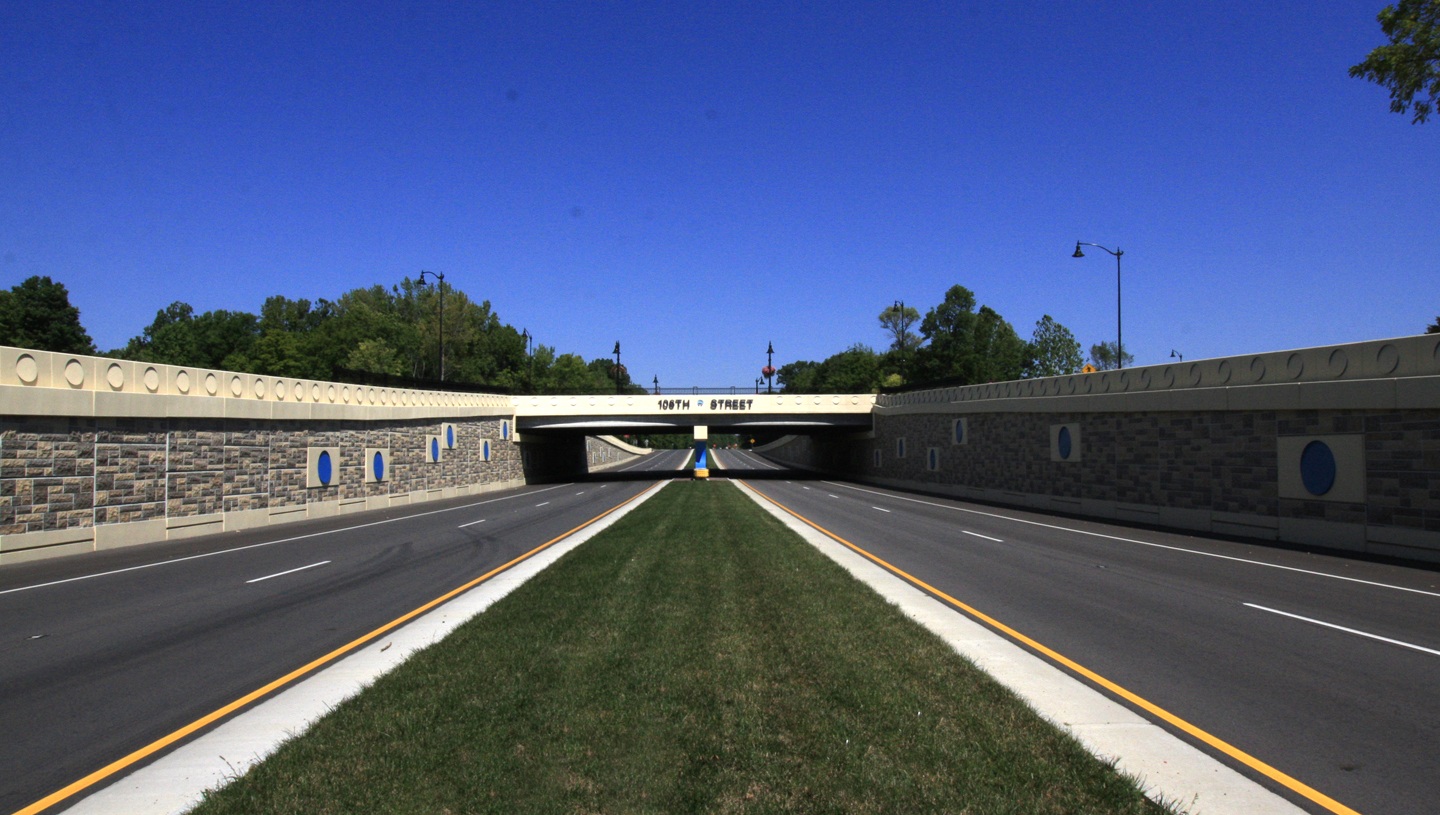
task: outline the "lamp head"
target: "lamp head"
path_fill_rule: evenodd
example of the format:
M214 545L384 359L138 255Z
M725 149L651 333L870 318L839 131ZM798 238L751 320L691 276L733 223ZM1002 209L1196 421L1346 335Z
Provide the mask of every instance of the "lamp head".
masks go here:
M1072 258L1083 258L1084 256L1081 250L1079 241L1077 243L1074 254L1073 253Z

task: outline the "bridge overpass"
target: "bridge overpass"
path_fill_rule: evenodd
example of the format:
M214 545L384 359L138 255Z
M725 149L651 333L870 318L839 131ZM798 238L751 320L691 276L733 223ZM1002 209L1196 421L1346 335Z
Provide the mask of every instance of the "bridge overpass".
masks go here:
M686 433L697 427L734 432L765 432L808 433L834 430L869 431L876 398L875 394L810 395L760 394L679 396L622 394L616 395L521 396L513 398L516 427L522 434L547 435L592 435L598 433Z

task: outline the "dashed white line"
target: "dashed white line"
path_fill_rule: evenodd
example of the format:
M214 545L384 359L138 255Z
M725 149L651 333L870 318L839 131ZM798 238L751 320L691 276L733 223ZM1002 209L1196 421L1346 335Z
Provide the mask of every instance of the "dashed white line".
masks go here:
M833 494L827 494L829 497L838 499L838 496L837 496Z
M269 575L245 581L247 584L254 583L273 578L286 575L331 563L329 560L324 561Z
M1243 603L1248 607L1296 619L1329 628L1384 642L1419 651L1434 655L1440 656L1440 651L1385 637L1303 616L1250 603Z
M1003 540L978 533L972 532L965 530L960 530L965 534L985 539L996 542L1003 542Z
M881 508L877 506L872 506L872 509L887 513L891 513L891 510Z
M464 528L478 524L483 523L488 519L482 519L474 521L468 523L459 525L457 528Z
M242 546L201 554L150 563L119 569L8 589L0 591L0 595L123 573L152 567L168 565L225 554L328 535L407 520L526 496L574 484L573 481L549 487L457 506L417 513L329 530Z
M1392 589L1440 598L1440 593L1293 567L1179 547L1039 522L1003 515L912 498L863 488L841 483L825 481L827 484L857 491L920 504L1067 532L1186 553L1295 572L1377 587Z
M546 501L548 502L543 502L534 506L538 507L542 507L549 504L550 502Z

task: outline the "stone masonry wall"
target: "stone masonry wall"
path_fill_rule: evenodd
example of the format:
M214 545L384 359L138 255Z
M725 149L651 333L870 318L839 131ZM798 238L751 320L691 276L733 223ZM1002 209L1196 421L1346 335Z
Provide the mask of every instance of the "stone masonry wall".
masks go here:
M1440 405L1432 409L1106 412L966 412L963 444L954 439L957 413L945 412L876 416L873 438L797 438L766 453L776 459L875 482L1010 504L1440 562ZM1363 465L1339 459L1339 474L1356 467L1364 486L1354 500L1282 497L1282 440L1288 437L1330 437L1363 436ZM1069 425L1079 430L1073 461L1053 460L1051 427ZM899 439L904 438L905 456L899 457Z
M148 539L174 537L173 530L189 528L210 531L267 523L270 517L297 513L304 518L306 508L370 508L375 502L406 503L414 493L434 497L522 483L521 460L508 417L467 418L454 422L458 443L436 463L426 462L426 437L442 432L437 420L363 421L299 421L183 418L157 419L0 416L0 563L86 549L86 543L104 549L103 529L151 521ZM307 489L307 447L340 447L338 476L334 485ZM361 458L365 447L389 448L391 474L387 481L365 484ZM481 440L490 441L490 460L484 460ZM54 546L65 547L61 552L39 552Z

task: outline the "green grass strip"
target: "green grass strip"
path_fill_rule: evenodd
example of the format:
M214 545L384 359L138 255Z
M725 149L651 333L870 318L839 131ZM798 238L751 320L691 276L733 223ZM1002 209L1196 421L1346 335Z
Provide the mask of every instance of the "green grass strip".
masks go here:
M195 813L605 813L640 812L1159 813L1130 782L1030 710L1009 692L796 536L726 482L676 482L486 611L349 701L228 787L210 795Z

